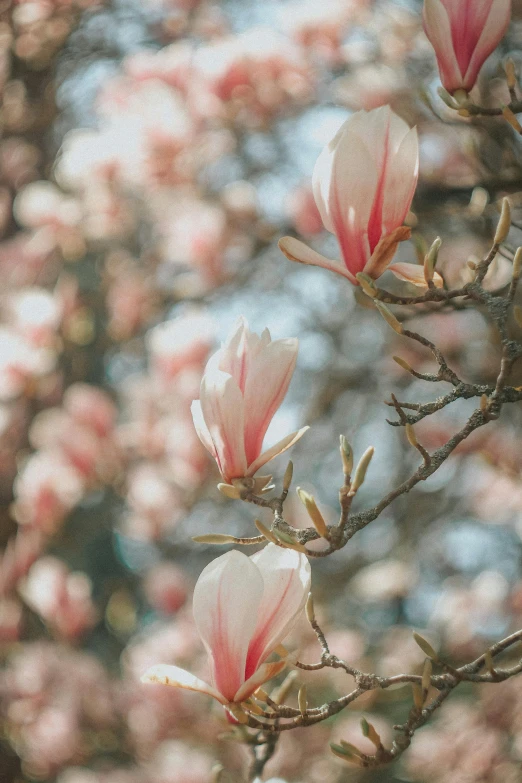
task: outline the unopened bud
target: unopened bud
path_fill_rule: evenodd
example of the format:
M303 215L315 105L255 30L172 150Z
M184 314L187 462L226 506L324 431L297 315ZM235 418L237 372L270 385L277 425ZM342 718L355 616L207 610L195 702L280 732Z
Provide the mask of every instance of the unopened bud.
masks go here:
M363 735L367 738L377 747L381 747L381 738L380 736L372 724L370 723L363 717L361 720L361 727Z
M374 298L377 294L377 290L374 282L372 278L368 275L362 272L356 274L356 278L360 285L362 289L369 297Z
M442 87L439 87L437 91L440 98L449 108L454 109L458 109L459 107L458 103L452 97L449 92Z
M381 302L374 300L375 305L379 312L386 322L390 325L393 330L399 334L402 334L403 328L401 324L398 320L388 308Z
M284 546L306 554L307 552L306 548L293 538L292 535L286 532L279 529L274 529L273 534L276 538L278 542L282 543Z
M315 619L314 605L313 600L312 593L309 593L306 603L305 608L306 614L308 621L311 625L315 624L316 620Z
M305 507L309 515L318 534L323 538L328 539L329 533L326 523L318 507L314 497L311 494L300 488L297 488L297 493L301 501Z
M212 767L211 774L211 783L222 783L224 776L224 767L220 764L216 764Z
M248 718L245 714L241 707L236 703L230 703L226 704L226 708L232 715L240 724L244 724L248 723Z
M413 425L407 423L405 426L405 430L407 438L411 446L416 447L418 446L418 442L416 436Z
M417 633L415 631L413 634L414 639L417 644L426 655L433 660L438 660L438 656L434 649L428 641Z
M284 475L283 482L283 489L286 493L289 489L292 481L293 475L293 462L289 461Z
M475 271L476 271L477 267L477 263L471 260L468 260L466 263L467 266L470 270Z
M349 476L351 474L353 467L353 451L347 439L344 435L340 435L340 452L343 466L343 470L344 474Z
M504 117L507 121L514 129L517 133L522 134L522 127L513 111L507 106L503 106L502 109L502 113Z
M431 679L433 668L432 660L428 657L425 661L422 677L422 688L424 693L427 693L431 685Z
M513 59L510 57L505 61L504 67L507 79L507 85L509 89L515 89L517 81L515 64Z
M228 498L233 499L240 499L240 490L235 486L224 483L220 483L216 486L220 492Z
M359 766L362 766L362 761L360 751L354 746L343 741L341 746L332 742L330 746L332 753L338 757L346 761L349 761Z
M296 671L290 671L287 675L282 684L271 695L272 700L278 705L282 704L290 692L293 686L298 675Z
M392 356L393 360L401 367L405 370L409 372L413 372L413 369L409 364L407 361L402 358L397 356Z
M511 225L511 209L509 201L505 196L502 201L502 206L501 213L494 239L494 244L497 245L505 241L508 235Z
M515 254L513 262L513 268L512 275L513 279L518 280L521 274L522 268L522 247L518 247Z
M255 521L255 525L259 532L269 541L276 544L278 543L278 541L274 534L259 520L257 518Z
M424 702L424 697L421 686L417 683L413 683L412 686L413 698L414 704L417 709L422 709Z
M302 685L299 690L298 695L298 706L302 716L304 717L306 713L308 705L307 696L306 686Z
M488 398L486 394L482 394L480 400L480 409L482 413L486 412L488 408L489 402Z
M364 453L359 462L355 471L354 478L351 487L350 492L354 494L360 487L363 484L369 465L374 454L374 447L369 447Z
M495 677L496 673L493 662L493 658L491 653L492 652L488 650L485 654L484 659L486 667L491 675Z
M195 536L191 539L197 543L220 545L231 544L236 542L236 538L234 536L223 534L207 534L205 535Z
M522 328L522 309L519 305L515 305L513 309L513 314L516 322L518 326Z
M441 237L437 237L432 244L424 260L424 275L426 282L430 282L433 278L436 264L438 259L438 255L442 242Z

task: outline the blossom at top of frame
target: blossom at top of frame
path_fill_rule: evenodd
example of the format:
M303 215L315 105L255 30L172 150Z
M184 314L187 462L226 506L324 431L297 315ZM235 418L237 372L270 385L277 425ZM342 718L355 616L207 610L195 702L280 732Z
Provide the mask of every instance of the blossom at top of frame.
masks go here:
M481 68L485 61L497 46L505 34L509 24L511 15L511 0L425 0L423 11L424 30L435 51L442 84L448 92L453 93L460 89L468 92L473 88Z

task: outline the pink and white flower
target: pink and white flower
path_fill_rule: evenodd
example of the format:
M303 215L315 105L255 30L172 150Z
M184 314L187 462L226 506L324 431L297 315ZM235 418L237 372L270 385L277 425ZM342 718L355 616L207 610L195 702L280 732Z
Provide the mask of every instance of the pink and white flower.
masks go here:
M511 14L511 0L425 0L423 11L424 30L435 51L442 84L448 92L453 93L459 89L468 92L473 88L481 68L485 61L501 41L509 25Z
M316 163L313 175L314 196L325 228L336 235L340 246L343 263L326 258L295 238L285 237L279 241L280 250L291 260L322 267L341 274L357 285L356 275L363 272L376 280L388 268L393 272L395 266L389 266L399 242L409 238L411 229L402 225L410 208L417 182L419 161L417 130L412 129L387 106L367 112L361 111L354 114L343 124L333 139L323 150ZM426 286L421 267L419 275L411 273L413 283Z
M267 328L260 336L251 332L245 319L241 317L225 344L209 359L201 384L200 399L192 402L192 415L199 438L216 461L224 481L229 484L235 479L251 477L267 462L293 445L306 432L306 427L285 437L271 448L262 453L263 440L271 420L285 397L295 366L298 348L297 338L272 340Z
M310 587L310 563L302 553L268 544L264 549L250 557L236 551L231 551L211 562L202 572L195 587L193 605L195 623L208 655L210 670L210 685L189 672L176 666L160 665L151 667L142 678L143 682L169 685L208 694L224 705L244 702L264 683L279 673L286 665L285 660L266 662L292 629L305 605Z

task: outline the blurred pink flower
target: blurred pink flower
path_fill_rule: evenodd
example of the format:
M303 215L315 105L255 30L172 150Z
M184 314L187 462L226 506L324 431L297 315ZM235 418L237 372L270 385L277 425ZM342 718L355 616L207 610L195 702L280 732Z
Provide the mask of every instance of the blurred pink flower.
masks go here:
M48 534L56 532L64 518L82 497L84 490L84 484L81 476L71 465L66 462L62 455L54 451L42 451L34 454L27 460L16 479L14 486L15 501L13 509L17 520L20 524L26 524Z
M502 39L509 25L511 14L511 0L425 0L423 12L424 29L435 51L442 83L448 92L453 93L459 89L469 92L475 84L481 67Z
M147 599L154 608L167 615L177 612L186 601L188 588L188 580L183 570L173 563L165 561L152 567L144 578L143 587Z
M233 331L219 351L212 356L207 365L201 384L200 399L192 403L192 412L195 426L202 443L215 459L224 481L230 483L234 478L251 477L270 460L293 445L308 428L304 428L287 436L266 452L261 453L264 437L271 420L286 394L295 367L298 345L297 339L281 339L272 341L267 329L259 336L251 332L245 319L241 317Z
M247 699L257 688L280 672L286 664L285 660L266 662L294 626L306 602L310 586L310 565L305 555L269 544L250 558L237 551L231 551L211 562L202 572L195 587L193 603L194 618L208 655L211 672L211 684L207 684L187 671L174 666L162 665L153 666L142 678L144 682L164 684L201 692L210 695L224 705L234 702L239 703Z
M416 130L411 128L386 105L369 112L361 111L354 114L345 122L330 143L326 146L316 162L313 177L314 196L325 228L337 236L344 264L326 258L294 238L286 237L280 240L280 248L290 260L323 267L341 274L357 285L356 273L363 272L376 279L385 271L394 255L399 242L410 237L410 229L402 225L410 207L418 178L418 143Z
M70 573L64 563L53 557L49 556L36 561L29 572L27 579L21 590L25 600L41 617L47 625L61 637L71 641L77 639L87 630L93 626L97 618L95 609L91 599L91 582L85 574L78 572Z
M193 310L171 320L164 321L149 331L146 338L147 345L150 355L153 372L165 383L172 379L188 366L197 367L202 366L213 343L214 326L210 317L202 311Z

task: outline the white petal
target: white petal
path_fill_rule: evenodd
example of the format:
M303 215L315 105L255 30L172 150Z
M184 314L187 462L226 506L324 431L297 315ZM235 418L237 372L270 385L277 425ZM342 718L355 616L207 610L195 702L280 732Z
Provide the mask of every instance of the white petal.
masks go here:
M274 458L288 449L296 443L309 428L307 425L298 431L290 434L281 440L269 449L262 453L248 468L248 475L253 476L261 467Z
M227 703L226 699L215 689L189 672L176 666L159 664L151 667L147 671L141 678L141 683L166 685L204 693L214 698L223 704Z
M402 262L398 262L389 266L388 265L388 270L394 274L397 278L421 288L427 288L426 281L424 275L424 270L423 266ZM433 277L433 281L438 288L443 287L443 279L439 273L435 272Z
M203 417L200 400L194 400L191 405L191 410L194 426L199 437L202 443L212 456L216 459L216 452L210 433Z
M245 664L249 645L256 623L259 604L263 593L264 584L259 568L245 555L236 551L231 551L211 562L202 572L195 587L193 599L193 610L196 626L209 655L213 685L228 701L232 701L235 694L245 679Z
M384 187L384 198L382 220L383 229L384 233L389 233L402 224L410 208L418 178L419 158L417 130L413 127L404 137L395 153L389 160L386 172L386 179Z
M321 267L337 273L349 279L353 284L357 284L355 277L348 271L342 262L329 259L323 256L300 241L292 237L282 237L277 244L286 257L293 261L309 265Z
M223 478L229 483L232 478L245 476L247 466L244 448L244 410L242 394L234 379L228 374L207 366L201 385L200 398L202 413L215 449L217 463Z

